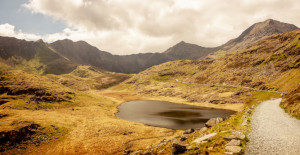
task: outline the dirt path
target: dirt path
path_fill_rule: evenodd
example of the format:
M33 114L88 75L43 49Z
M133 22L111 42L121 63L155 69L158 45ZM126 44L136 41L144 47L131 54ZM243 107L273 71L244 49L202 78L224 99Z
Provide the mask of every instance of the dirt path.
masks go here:
M224 87L237 88L251 90L261 92L271 92L278 93L287 94L287 92L272 91L270 90L262 90L249 87L245 87L234 85L230 85L222 84L224 85L216 84L202 84L190 82L186 82L176 79L174 80L177 82L178 82L186 84L193 84L198 85L209 86L220 87Z
M252 131L249 136L248 152L245 154L254 155L261 154L265 155L270 154L278 154L282 155L285 154L292 155L296 155L300 153L300 120L292 118L287 114L279 106L281 99L277 99L275 100L269 100L262 103L257 107L252 117L252 122L251 120L252 127Z

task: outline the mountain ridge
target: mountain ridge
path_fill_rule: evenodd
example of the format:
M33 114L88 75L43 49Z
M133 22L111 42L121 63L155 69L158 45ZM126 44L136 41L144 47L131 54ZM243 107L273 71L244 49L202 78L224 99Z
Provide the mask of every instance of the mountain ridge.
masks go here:
M185 59L195 60L206 56L219 50L232 51L246 47L262 39L270 36L276 34L294 30L298 28L297 26L270 19L265 21L256 23L251 26L235 39L232 39L223 45L215 47L204 47L182 41L167 49L161 53L142 53L127 55L114 55L108 52L100 50L84 41L79 41L75 42L69 39L59 40L49 44L45 43L41 40L35 42L29 41L28 44L34 44L35 48L39 49L39 44L42 45L44 50L48 51L48 54L44 52L39 56L48 55L51 50L54 54L49 55L58 55L55 57L60 57L58 63L49 62L41 62L44 63L49 63L47 71L42 73L51 73L58 74L70 72L72 67L70 67L61 71L57 71L54 69L58 64L62 65L69 64L66 66L89 65L109 71L125 73L137 73L146 69L154 65L157 65L165 62L177 60L187 60ZM7 62L8 56L13 56L7 53L14 53L14 55L24 57L27 61L29 56L33 59L32 53L26 50L25 40L19 40L17 39L14 44L8 44L12 47L9 47L0 51L0 56L6 60L2 62ZM3 36L1 40L2 46L6 42ZM17 51L20 51L16 53L15 45L19 46ZM26 54L19 52L24 50ZM47 60L44 56L43 60ZM8 38L7 40L12 40ZM14 51L9 51L11 49Z

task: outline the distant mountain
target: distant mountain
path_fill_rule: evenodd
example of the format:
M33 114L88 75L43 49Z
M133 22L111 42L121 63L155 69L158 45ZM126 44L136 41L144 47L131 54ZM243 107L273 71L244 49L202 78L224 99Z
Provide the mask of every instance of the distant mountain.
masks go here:
M183 42L183 41L175 45L162 53L143 53L128 55L113 55L107 52L102 51L91 45L83 41L74 42L67 39L63 40L59 40L49 45L59 53L73 62L79 64L90 65L94 66L110 71L126 73L137 73L146 69L154 65L157 65L166 62L174 60L191 59L197 59L207 55L218 50L220 48L207 48L196 45Z
M19 69L27 71L27 72L43 74L61 74L70 72L77 67L76 65L58 53L57 53L52 49L48 47L48 45L41 40L35 42L31 41L20 40L15 38L9 37L0 37L0 62L5 64L15 69Z
M238 37L229 41L224 45L212 48L203 47L193 44L187 43L183 41L169 48L165 52L159 53L144 53L128 55L113 55L107 52L102 51L91 45L83 41L74 42L68 39L56 41L50 44L46 44L42 40L35 42L20 40L15 38L3 37L0 38L0 63L8 64L10 66L32 72L36 72L40 74L59 74L71 72L77 65L89 65L109 71L125 73L137 73L155 65L170 61L189 59L198 59L206 56L221 49L226 51L230 51L246 47L256 42L274 34L292 31L298 28L294 25L280 22L272 19L267 20L253 25L247 29Z
M173 58L177 60L186 59L197 59L201 57L206 56L211 53L216 51L220 49L219 47L211 48L202 47L194 44L187 43L183 41L182 41L177 44L171 47L164 52L162 52Z
M222 44L222 49L227 50L234 50L243 48L258 41L266 38L272 35L281 33L290 32L294 30L298 29L298 27L292 24L285 23L275 20L272 19L268 19L268 20L254 24L247 29L238 37L229 41L223 45Z
M100 68L110 71L116 72L129 73L136 73L141 71L154 65L160 64L174 59L170 57L165 54L157 53L144 53L128 55L113 55L107 52L102 51L91 45L83 41L74 42L70 40L67 39L63 40L59 40L50 44L50 46L54 49L59 53L73 62L77 64L91 65Z

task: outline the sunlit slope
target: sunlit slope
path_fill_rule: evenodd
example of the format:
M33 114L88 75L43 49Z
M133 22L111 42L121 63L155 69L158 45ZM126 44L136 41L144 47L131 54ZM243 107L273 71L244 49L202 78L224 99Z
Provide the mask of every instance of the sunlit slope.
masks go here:
M251 45L244 49L228 53L220 52L200 60L183 60L168 62L160 65L154 66L136 75L121 85L125 88L141 89L147 86L155 85L156 82L171 81L179 80L179 81L203 84L233 85L237 86L248 87L263 90L275 90L283 92L288 92L296 88L298 83L300 83L300 45L299 41L300 35L300 28L294 31L282 34L275 35Z

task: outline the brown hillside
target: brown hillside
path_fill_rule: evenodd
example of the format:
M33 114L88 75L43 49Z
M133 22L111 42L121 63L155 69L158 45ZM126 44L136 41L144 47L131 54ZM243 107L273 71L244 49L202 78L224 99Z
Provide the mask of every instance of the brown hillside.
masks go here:
M298 86L298 88L294 90L287 95L285 95L280 105L281 105L281 107L285 109L289 114L298 118L300 118L300 86Z

